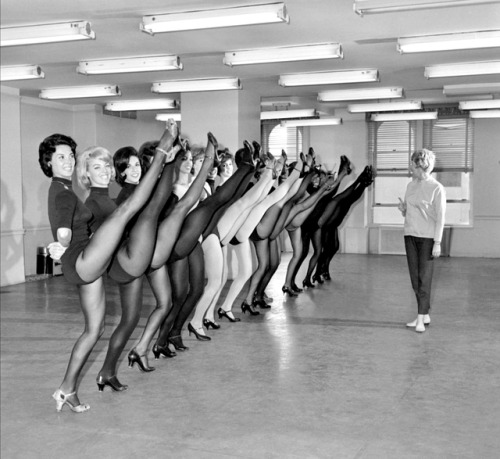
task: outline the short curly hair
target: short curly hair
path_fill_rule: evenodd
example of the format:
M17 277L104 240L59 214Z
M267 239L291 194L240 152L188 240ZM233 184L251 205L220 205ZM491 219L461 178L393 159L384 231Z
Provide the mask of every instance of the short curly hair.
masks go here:
M113 163L113 158L110 152L105 147L94 146L86 149L82 152L77 154L76 169L76 177L79 184L83 189L90 189L91 185L87 172L88 172L88 164L90 159L98 159L102 160L110 165L112 169L111 179L114 179L115 175L115 171Z
M77 144L71 137L65 135L56 133L51 135L47 137L40 143L39 148L39 164L43 172L48 178L53 176L51 164L52 156L55 152L57 146L62 145L68 145L75 156Z
M115 172L115 178L116 182L121 186L123 186L125 182L125 178L122 174L128 168L130 158L134 156L138 158L141 165L141 169L144 171L143 162L139 154L135 148L131 146L127 146L121 148L116 151L113 157L113 160Z
M429 173L433 170L435 162L435 154L431 150L423 148L425 149L419 150L414 152L411 157L411 161L416 165L416 167L420 168L424 171Z

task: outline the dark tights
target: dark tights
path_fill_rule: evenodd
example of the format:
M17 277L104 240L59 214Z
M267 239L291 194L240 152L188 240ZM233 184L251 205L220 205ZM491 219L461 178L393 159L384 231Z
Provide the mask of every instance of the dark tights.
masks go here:
M269 260L268 267L261 279L258 285L254 295L255 299L262 300L264 295L265 290L278 268L281 260L281 257L279 241L277 239L269 240Z

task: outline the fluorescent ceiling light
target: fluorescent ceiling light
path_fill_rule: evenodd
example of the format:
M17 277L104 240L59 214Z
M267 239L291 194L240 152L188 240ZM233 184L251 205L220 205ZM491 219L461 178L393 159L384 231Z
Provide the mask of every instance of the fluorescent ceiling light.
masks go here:
M469 116L472 118L500 118L500 110L480 110L478 111L473 111L469 112Z
M326 72L301 73L280 75L279 84L284 87L295 86L334 84L366 82L374 82L379 81L378 69L360 69L358 70L346 70Z
M177 108L177 104L176 100L170 99L148 99L144 100L130 100L124 101L110 102L105 105L105 110L112 111L129 111L152 110L173 109Z
M500 99L496 99L492 100L482 100L460 101L459 104L459 108L462 110L469 110L492 109L500 109Z
M35 79L44 78L45 75L40 66L36 65L21 65L19 66L2 66L0 69L0 81L9 81L18 80Z
M426 112L404 113L394 113L376 114L372 114L370 118L372 122L373 121L378 121L380 122L385 121L416 120L420 120L437 119L438 111L434 111L432 112Z
M155 118L155 119L159 121L163 121L167 122L169 119L173 119L174 121L179 122L181 121L181 113L172 113L170 114L166 113L162 113L164 114L157 114Z
M496 74L500 74L500 61L487 61L483 62L472 62L437 65L426 67L424 74L426 78L448 77L457 76L483 75Z
M318 100L326 102L331 101L359 100L372 99L381 99L400 98L404 96L403 88L399 87L386 87L382 88L365 88L342 90L335 90L320 92L318 95Z
M489 31L465 32L459 33L434 35L402 38L398 39L397 49L401 54L408 53L426 52L450 50L457 50L483 48L500 47L500 30L491 30Z
M281 124L282 127L292 127L313 126L323 126L338 125L342 124L342 118L323 118L321 119L297 120L282 121Z
M288 23L289 19L284 3L272 3L259 5L236 7L165 14L149 16L144 16L140 25L141 30L150 34L165 32L237 26L258 24L277 23L281 22Z
M389 111L410 110L420 110L422 107L422 101L416 101L410 100L408 101L399 101L380 103L356 104L352 104L347 106L347 110L352 113L373 112Z
M94 86L66 87L42 89L39 95L40 98L45 99L56 99L79 98L120 96L121 92L119 87L115 85L96 85Z
M153 83L151 90L154 93L167 93L186 92L205 91L228 90L242 89L240 80L237 78L212 78L210 79L177 80L175 80Z
M500 93L500 83L480 83L476 84L447 85L443 86L443 93L447 96L457 96L479 94L489 94Z
M178 56L172 55L165 55L161 56L137 57L115 59L80 61L76 72L85 75L100 74L128 73L137 72L159 71L170 70L182 70L183 66Z
M91 24L87 21L74 22L26 26L1 28L1 33L0 46L9 46L69 41L95 39L95 34L91 28Z
M409 11L425 9L449 7L474 5L492 3L496 3L497 0L355 0L353 7L355 12L361 16L368 14L387 13L401 11Z
M270 48L265 48L235 51L226 52L223 61L225 65L231 66L264 63L299 61L325 59L342 58L343 56L341 45L338 43L322 43L318 44L313 44L294 46L289 46Z
M261 120L267 120L297 118L302 118L318 116L316 110L312 109L303 109L301 110L278 110L261 112L260 117Z

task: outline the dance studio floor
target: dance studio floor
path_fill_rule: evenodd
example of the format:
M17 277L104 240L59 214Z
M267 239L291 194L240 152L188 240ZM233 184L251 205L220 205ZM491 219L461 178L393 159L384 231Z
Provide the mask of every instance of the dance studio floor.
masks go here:
M301 294L298 298L284 298L281 289L289 256L285 253L282 264L268 291L274 298L271 309L256 317L243 316L238 306L233 310L243 321L233 324L223 320L221 330L210 331L212 342L199 342L184 333L189 350L172 359L150 360L157 370L145 375L122 360L118 378L131 387L125 393L98 392L95 382L119 308L116 287L110 283L105 335L92 354L79 389L80 399L91 404L90 412L75 415L66 408L57 414L51 395L61 381L73 343L81 331L83 322L75 290L58 277L1 288L1 459L24 458L468 458L499 458L500 452L500 263L499 259L440 258L435 273L432 324L423 335L405 328L404 323L414 318L416 310L404 256L338 255L332 264L333 280ZM133 338L137 337L153 303L151 293L146 286L143 316Z

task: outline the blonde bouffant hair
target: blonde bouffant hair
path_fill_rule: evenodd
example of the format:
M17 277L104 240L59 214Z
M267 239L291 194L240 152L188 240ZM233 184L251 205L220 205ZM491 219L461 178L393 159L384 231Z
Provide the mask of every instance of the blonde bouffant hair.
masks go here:
M111 165L112 173L111 179L113 180L115 176L115 170L113 166L113 158L110 152L106 148L97 146L92 146L77 154L76 169L76 177L79 184L82 188L87 190L90 189L91 185L87 172L88 172L88 164L91 159L99 159Z
M430 149L424 149L414 152L411 157L411 160L415 163L416 167L421 168L425 172L429 173L433 170L435 162L435 155Z

